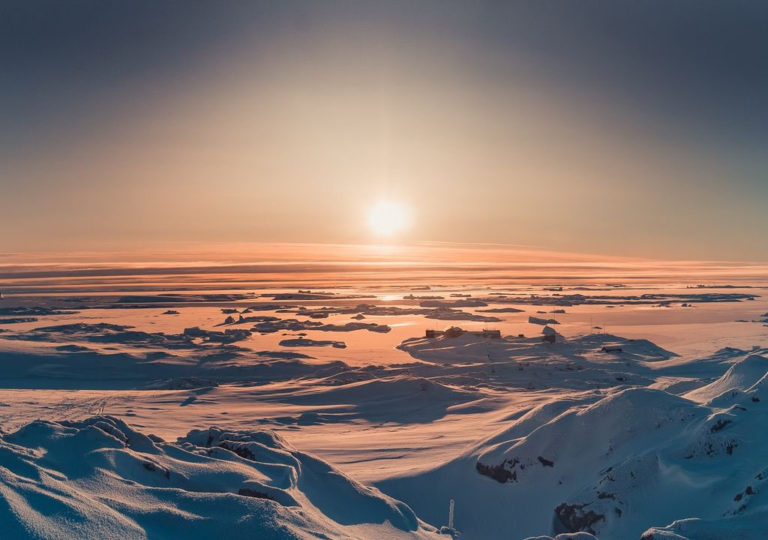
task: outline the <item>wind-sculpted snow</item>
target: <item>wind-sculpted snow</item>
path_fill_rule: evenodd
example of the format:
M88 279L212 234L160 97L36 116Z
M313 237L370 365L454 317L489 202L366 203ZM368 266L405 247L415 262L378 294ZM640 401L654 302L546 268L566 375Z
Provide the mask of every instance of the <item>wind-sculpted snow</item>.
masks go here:
M524 535L586 532L601 538L686 539L762 539L758 531L768 531L768 466L764 425L768 422L768 360L763 354L747 354L736 360L723 376L692 394L697 401L656 389L635 387L577 394L537 406L454 461L423 474L379 482L383 490L410 503L426 519L436 518L419 485L429 484L456 499L457 518L470 538L500 538L505 528L492 518L503 508L511 508L509 518ZM550 531L535 525L547 521L552 524Z
M657 439L661 434L672 435L703 412L687 400L657 390L634 388L618 392L584 408L574 407L531 432L524 438L515 442L498 445L495 449L483 452L478 457L478 471L483 473L483 467L491 467L495 470L503 470L507 482L520 482L525 475L536 474L540 468L553 468L565 458L568 462L568 469L599 468L604 461L604 454L610 454L614 460L634 456L637 440L649 435ZM643 414L638 417L631 416L641 410ZM497 435L495 440L504 436Z
M173 444L140 432L116 418L100 416L76 422L34 422L0 438L0 520L3 538L88 538L111 539L155 538L386 538L438 538L434 529L420 522L409 506L357 482L316 457L296 450L278 435L268 431L230 431L214 428L193 431Z
M534 389L558 387L587 389L610 387L619 384L651 384L659 371L651 363L672 359L676 355L645 340L633 340L607 334L587 335L553 344L542 342L540 338L519 338L489 339L466 333L457 337L443 336L436 338L412 338L403 342L399 347L421 361L442 365L464 365L469 373L471 365L482 366L484 383L504 388L515 387ZM621 352L608 352L617 349Z
M466 390L424 378L407 375L400 375L383 378L366 379L357 381L338 381L344 374L320 382L327 383L342 383L323 388L319 391L315 389L276 397L282 402L315 407L333 407L333 413L317 413L305 414L296 419L284 419L296 423L330 423L361 418L374 422L390 422L404 424L427 423L446 416L448 407L481 399L486 396L482 392Z
M708 401L712 400L713 404L721 404L732 402L738 397L749 392L754 385L766 386L765 376L768 371L768 357L752 354L732 365L721 377L709 384L687 394L687 398L698 401Z
M692 518L678 520L667 526L650 528L642 534L640 540L759 540L765 538L768 530L768 511L762 510L747 518L739 516L726 516L719 519L702 519Z

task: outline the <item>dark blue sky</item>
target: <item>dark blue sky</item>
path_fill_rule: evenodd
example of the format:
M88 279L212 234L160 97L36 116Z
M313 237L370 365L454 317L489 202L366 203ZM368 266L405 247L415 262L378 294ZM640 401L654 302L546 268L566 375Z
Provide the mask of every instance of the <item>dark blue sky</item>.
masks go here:
M363 241L344 221L306 229L333 208L335 191L367 197L415 192L414 204L438 185L456 186L457 196L418 211L424 217L414 240L498 241L611 253L666 257L767 259L768 199L768 4L761 2L229 2L10 1L0 4L0 137L1 227L14 230L23 216L44 213L0 249L87 247L94 241L121 243L150 236L168 241L189 239ZM524 212L460 195L473 182L492 194L527 195L534 210ZM180 185L206 186L204 178L189 178L193 161L222 174L205 191L205 205L186 190L182 201L167 199ZM599 220L574 210L569 203L537 195L539 185L568 193L582 185L579 202L607 209ZM347 162L325 147L324 129L354 156ZM228 174L226 152L266 156L243 161ZM249 213L238 201L249 198L251 202L267 200L270 211ZM199 228L184 229L171 223L194 215L202 213ZM368 175L353 182L377 184L370 192L351 187L354 168ZM223 146L221 132L230 146L214 156L201 157L201 149ZM306 169L280 164L284 160L310 156ZM161 208L166 216L138 226L131 218L151 216ZM311 186L322 181L330 194L326 200ZM280 232L270 224L282 218L293 225ZM238 218L229 228L221 222L232 213ZM102 236L91 234L93 221L101 224ZM602 234L612 223L622 234ZM365 201L349 200L348 213ZM478 176L464 182L457 171Z

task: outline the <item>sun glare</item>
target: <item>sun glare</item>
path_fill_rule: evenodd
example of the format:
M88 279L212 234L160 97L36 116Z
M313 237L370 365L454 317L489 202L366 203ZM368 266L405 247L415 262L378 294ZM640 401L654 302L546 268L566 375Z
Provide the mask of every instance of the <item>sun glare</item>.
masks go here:
M388 238L392 237L408 228L410 224L410 213L407 207L401 203L390 201L380 201L370 209L368 219L371 230L376 236Z

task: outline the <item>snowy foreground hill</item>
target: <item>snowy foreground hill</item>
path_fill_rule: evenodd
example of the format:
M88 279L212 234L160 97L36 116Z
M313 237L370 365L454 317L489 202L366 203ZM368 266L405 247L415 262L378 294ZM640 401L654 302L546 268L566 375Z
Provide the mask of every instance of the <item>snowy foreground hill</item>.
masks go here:
M445 523L445 497L456 500L456 522L463 538L542 538L573 539L712 540L765 538L768 531L768 442L768 357L761 351L728 359L725 373L708 384L678 395L658 388L633 386L575 392L508 418L504 429L469 449L459 457L433 469L376 482L379 489L364 486L322 460L297 450L271 430L195 430L171 443L135 430L117 418L99 415L80 421L35 421L0 437L0 520L5 538L450 538L428 523Z
M266 431L227 432L216 429L194 431L172 444L136 431L118 419L102 416L76 422L34 422L13 433L3 435L0 444L0 538L122 538L276 538L446 538L424 523L404 504L352 480L323 461L294 449L276 434Z
M503 538L508 530L536 531L541 523L551 522L552 534L583 531L603 539L751 539L768 538L768 437L764 428L768 425L768 357L752 353L736 360L726 372L712 383L680 396L658 389L643 387L617 388L603 395L591 392L542 405L511 421L509 427L475 446L459 458L421 475L386 480L378 484L383 490L406 501L427 520L439 517L442 508L430 508L428 491L445 491L456 499L456 520L475 538Z

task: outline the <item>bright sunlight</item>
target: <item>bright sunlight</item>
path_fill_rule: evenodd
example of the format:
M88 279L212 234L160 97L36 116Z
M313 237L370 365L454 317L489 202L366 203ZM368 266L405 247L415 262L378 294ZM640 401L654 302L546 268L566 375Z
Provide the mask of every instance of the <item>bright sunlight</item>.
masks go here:
M392 237L408 228L411 222L411 215L408 207L401 203L392 201L380 201L370 209L368 216L369 225L372 231L376 236L388 238Z

